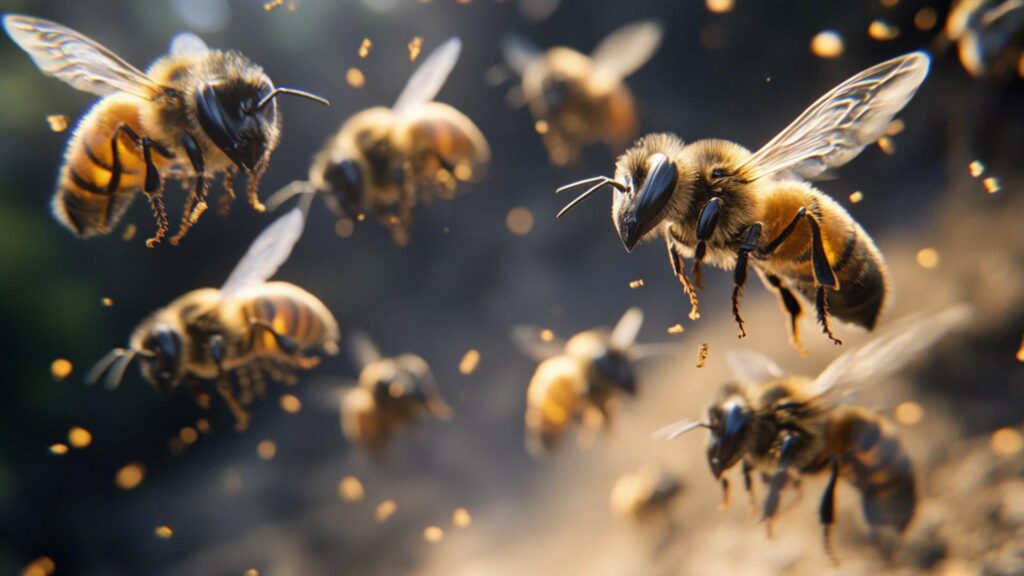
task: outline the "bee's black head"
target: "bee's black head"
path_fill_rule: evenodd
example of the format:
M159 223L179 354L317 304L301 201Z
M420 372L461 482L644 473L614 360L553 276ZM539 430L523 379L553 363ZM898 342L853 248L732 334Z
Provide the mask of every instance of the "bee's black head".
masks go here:
M713 406L709 410L709 427L711 434L707 450L707 454L709 465L716 478L733 466L743 457L747 444L748 433L751 428L752 410L745 399L737 395L731 395L724 401Z
M202 84L196 91L194 99L199 122L205 133L226 156L244 171L251 172L271 153L277 142L279 119L276 103L271 96L275 91L268 78L258 83L242 80L236 80Z
M143 376L150 382L162 393L167 393L179 383L183 375L184 359L184 353L182 338L176 331L165 325L156 325L142 341L143 353L140 358L140 368Z

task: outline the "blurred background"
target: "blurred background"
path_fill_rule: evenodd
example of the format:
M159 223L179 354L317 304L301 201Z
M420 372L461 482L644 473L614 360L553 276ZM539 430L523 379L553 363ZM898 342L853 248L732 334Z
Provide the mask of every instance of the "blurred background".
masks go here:
M239 435L221 402L205 413L182 390L163 398L132 369L116 392L83 385L84 372L111 347L122 346L144 315L192 288L219 285L269 218L237 202L227 221L208 213L179 248L143 246L152 219L141 201L125 217L140 228L136 238L75 239L49 216L49 201L67 137L48 128L47 115L81 116L95 98L42 75L7 37L0 44L0 313L8 329L0 334L0 574L140 574L408 574L519 575L526 574L867 573L1024 574L1024 350L1024 240L1021 160L1024 156L1024 83L1015 69L1005 78L970 75L941 33L951 6L941 0L865 0L834 2L535 0L286 0L278 6L254 0L0 1L0 10L53 19L92 36L141 68L162 54L176 31L193 30L212 47L238 49L262 66L278 85L300 87L329 97L330 109L283 99L284 135L260 189L263 196L306 174L312 156L347 116L370 105L391 105L412 70L407 44L420 36L424 53L455 34L464 40L461 58L438 99L464 111L488 137L494 154L488 177L454 200L418 207L410 245L396 248L385 229L368 222L343 239L319 200L293 257L276 276L316 293L336 315L344 333L364 329L387 355L413 351L429 361L456 417L403 435L385 460L367 460L342 439L332 390L356 376L357 366L343 354L328 360L293 388L277 384L254 408L250 429ZM932 73L902 116L906 128L891 137L891 151L872 146L820 188L841 202L878 242L891 268L896 298L883 323L909 313L971 301L976 320L886 386L877 386L864 401L890 418L901 403L912 402L920 411L897 426L917 467L921 506L900 550L887 556L870 544L854 489L841 486L835 542L842 566L835 569L821 549L816 507L825 479L808 479L768 540L739 490L727 512L704 460L702 432L672 443L651 441L650 432L676 419L699 416L728 376L723 352L735 346L759 350L796 373L814 375L838 353L807 320L803 334L811 354L804 359L790 348L775 297L751 282L744 300L750 338L737 342L729 308L731 273L707 271L700 320L694 322L659 241L627 255L609 222L607 199L594 199L557 224L557 185L611 171L617 150L589 146L578 166L551 167L528 111L508 106L505 85L485 81L488 69L502 62L497 40L513 31L540 46L566 45L587 52L619 25L655 17L665 25L664 43L651 61L628 81L638 103L641 133L672 130L686 140L720 136L757 149L833 85L876 62L917 49L935 49ZM513 347L508 332L519 322L548 328L560 336L615 322L628 306L642 306L648 320L639 339L678 343L678 355L642 365L638 398L624 402L614 429L587 450L568 443L544 461L531 458L522 445L525 390L536 364ZM652 527L623 521L609 511L608 495L617 477L646 464L678 474L684 487L664 522ZM358 477L365 495L354 502L339 497L339 482ZM471 348L481 355L476 371L462 375L459 362ZM186 444L181 433L202 417L211 428ZM114 478L128 465L143 477L131 490ZM303 406L297 414L280 409L281 394L295 394ZM469 528L452 527L452 510L462 507L472 516ZM856 328L839 326L849 347L866 340ZM357 89L345 81L349 67L361 69L366 83ZM173 183L167 193L172 223L181 205ZM508 222L514 208L531 216L512 233ZM385 499L397 507L384 522L374 516ZM710 346L705 368L695 367L700 343ZM71 374L55 378L52 363L68 361ZM423 538L428 525L443 528L440 542ZM374 45L366 59L357 54L364 37ZM976 160L985 168L976 178L968 166Z

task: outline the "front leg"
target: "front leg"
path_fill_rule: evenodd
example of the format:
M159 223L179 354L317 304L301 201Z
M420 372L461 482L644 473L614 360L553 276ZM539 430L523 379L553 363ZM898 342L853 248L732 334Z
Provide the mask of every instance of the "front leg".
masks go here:
M745 324L740 311L739 301L746 281L748 260L749 254L758 246L762 229L762 224L758 222L751 225L745 232L737 257L734 273L734 287L732 295L732 311L740 331L739 338L746 338Z
M802 315L802 307L799 301L789 288L784 285L779 277L771 274L765 273L763 277L766 284L776 291L784 309L790 317L789 330L792 344L801 355L807 356L806 350L802 345L799 334L799 320Z
M800 442L797 435L790 433L785 433L779 451L777 467L769 482L768 492L763 505L761 520L765 522L768 528L769 537L771 534L771 521L778 510L781 492L788 480L790 467L797 456Z
M826 553L834 564L838 565L838 558L835 554L831 544L830 532L835 516L835 491L839 468L838 460L834 455L831 459L830 474L828 482L820 504L819 515L823 530L823 543Z
M684 290L690 301L691 309L688 317L692 320L696 320L700 318L699 309L699 303L695 288L690 282L685 273L685 269L683 257L679 252L678 247L670 232L670 226L666 226L663 230L663 235L666 242L666 247L672 268L675 275L682 285Z
M168 221L162 197L162 179L152 159L152 153L154 149L162 156L169 159L174 157L173 153L147 137L140 137L128 124L121 124L115 132L111 142L112 161L111 166L111 177L108 183L108 191L113 194L119 187L123 166L119 157L118 137L122 134L126 135L133 143L142 148L146 168L144 186L144 191L150 203L157 225L157 230L153 237L146 240L146 245L151 248L161 241L168 229Z
M187 132L182 138L182 144L188 156L195 175L195 181L194 186L186 200L178 232L170 239L171 245L178 245L207 208L206 198L208 191L208 184L205 172L205 162L202 152L194 138Z

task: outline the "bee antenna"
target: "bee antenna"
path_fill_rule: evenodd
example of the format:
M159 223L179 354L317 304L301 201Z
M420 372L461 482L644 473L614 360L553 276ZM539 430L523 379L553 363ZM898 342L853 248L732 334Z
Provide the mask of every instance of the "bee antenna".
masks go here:
M568 204L556 214L556 219L560 218L578 205L588 197L608 184L619 190L626 191L625 185L606 177L600 177L596 179L589 179L589 182L598 181L595 185L588 189ZM581 183L575 183L557 190L560 191L579 185Z
M112 390L118 387L130 362L140 353L134 350L126 350L112 364L105 380L105 385L107 389Z
M330 106L330 102L326 99L315 94L308 92L302 90L282 87L277 87L259 101L256 107L256 111L260 110L279 94L286 94L298 96L317 102L326 106Z
M88 385L95 385L104 374L110 369L111 365L121 358L127 351L122 348L116 348L110 351L93 366L85 376L85 383Z
M665 440L672 440L698 428L702 428L711 429L710 424L703 422L691 420L682 420L668 425L658 430L652 434L652 439Z
M272 212L296 195L305 194L311 194L315 191L308 181L300 180L296 180L285 186L270 196L266 202L267 212Z

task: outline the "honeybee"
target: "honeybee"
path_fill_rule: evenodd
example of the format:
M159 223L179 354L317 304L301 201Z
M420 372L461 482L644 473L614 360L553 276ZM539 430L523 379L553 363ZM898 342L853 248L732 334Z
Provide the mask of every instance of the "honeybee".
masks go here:
M233 180L240 170L248 176L248 202L258 211L265 210L257 195L258 183L279 140L281 122L275 99L280 94L298 95L327 105L326 99L291 88L276 88L262 69L237 52L211 50L196 36L188 33L177 36L169 54L156 60L144 73L92 39L56 23L28 16L8 15L2 20L5 30L44 74L60 79L77 89L102 97L79 122L67 146L51 206L55 218L75 235L85 238L111 232L140 191L149 199L158 228L145 244L153 248L168 232L168 220L163 201L164 179L168 177L193 182L177 233L170 240L177 245L207 208L208 181L223 172L226 192L221 204L225 212L234 195Z
M429 365L422 357L409 353L385 358L365 335L356 333L352 338L361 370L356 385L345 390L341 398L340 408L342 432L348 440L372 454L379 455L385 452L395 435L422 415L429 414L442 420L451 420L452 410L441 395Z
M861 150L881 137L894 116L908 103L928 73L930 59L924 52L914 52L882 63L861 72L824 95L779 134L754 154L737 144L723 140L700 140L687 145L673 134L651 134L640 139L617 160L614 178L599 176L561 187L558 192L589 185L587 190L561 210L559 218L604 186L613 188L612 221L627 251L632 251L639 241L660 235L664 238L673 270L691 300L691 319L699 318L696 290L701 286L701 263L706 259L716 266L735 271L732 307L741 338L747 336L739 305L749 263L753 264L766 286L776 291L789 315L792 343L800 350L798 322L803 307L794 292L814 302L824 332L836 345L842 342L831 332L830 315L872 330L887 298L888 284L885 263L871 238L839 204L806 181L853 159ZM693 282L686 275L684 258L694 257Z
M621 27L601 41L589 57L571 48L560 46L541 51L522 38L511 36L502 42L503 55L508 67L521 77L522 97L538 124L538 128L553 164L566 165L578 160L582 146L602 142L617 150L634 138L637 122L633 95L623 80L643 66L659 48L663 32L662 26L654 21L641 21Z
M654 517L665 514L670 506L682 492L682 483L678 476L657 468L644 467L636 471L620 476L612 488L609 504L612 512L621 518L637 522L644 522Z
M288 282L266 282L287 259L304 226L304 214L297 207L277 220L259 235L221 288L203 288L191 291L150 315L133 332L127 349L114 349L96 364L85 379L91 385L105 375L108 388L118 386L131 360L138 358L142 376L162 393L168 393L184 382L202 407L209 407L209 398L199 385L199 380L216 380L218 390L236 419L236 428L241 431L247 427L250 418L243 406L265 390L264 371L276 380L292 380L294 371L311 369L321 361L317 353L337 354L339 331L336 320L323 303L310 293ZM236 374L241 394L237 399L228 376Z
M1018 0L960 0L954 3L947 20L944 40L956 42L961 63L972 76L1003 79L1015 76L1024 77L1024 5Z
M299 193L320 193L330 210L340 217L359 221L367 214L373 214L391 233L395 244L406 245L413 221L412 212L417 203L438 198L449 200L454 197L459 183L477 181L482 177L490 158L490 150L484 135L468 117L451 106L432 100L441 89L459 57L462 41L453 37L429 55L411 77L392 108L378 106L361 111L350 118L315 157L307 180L293 182L274 195L267 203L273 208Z
M655 433L655 437L673 439L695 428L706 428L710 433L706 456L713 476L721 481L726 502L729 494L725 473L741 463L745 488L754 500L751 472L758 471L769 489L762 506L761 519L768 523L777 515L781 490L804 475L828 473L828 481L821 502L820 515L826 552L833 557L828 537L834 518L836 482L841 476L860 491L863 515L875 537L902 533L910 522L917 502L913 466L891 423L870 409L847 403L852 394L866 386L882 383L954 328L963 325L970 316L967 306L958 306L930 316L911 317L893 325L859 349L842 354L814 379L789 375L769 359L751 351L733 351L726 357L737 381L724 386L719 400L709 408L706 421L679 421Z
M643 312L638 308L630 308L612 330L597 328L577 333L566 342L541 337L541 330L526 326L517 326L513 332L513 339L525 354L540 362L527 388L527 406L525 414L526 442L528 450L537 457L554 449L570 426L582 418L587 428L596 429L610 426L618 396L622 391L633 396L636 392L635 361L666 352L665 345L636 345L635 341L643 322Z

